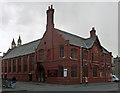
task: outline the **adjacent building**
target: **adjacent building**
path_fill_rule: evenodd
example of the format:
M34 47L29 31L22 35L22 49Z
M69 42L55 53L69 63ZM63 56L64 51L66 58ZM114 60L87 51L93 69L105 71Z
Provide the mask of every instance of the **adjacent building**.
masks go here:
M120 77L120 68L119 70L120 64L120 57L116 56L118 57L114 58L114 59L113 72L113 74L117 76L118 77Z
M94 27L91 29L90 33L90 37L86 38L81 37L61 30L54 27L54 10L52 5L51 4L46 12L47 14L47 21L46 30L42 38L22 45L22 41L20 37L19 38L16 46L14 39L11 45L11 49L9 49L7 53L3 56L2 61L2 77L11 79L14 75L18 81L24 81L45 82L49 83L68 84L73 84L84 83L85 79L85 77L87 77L89 83L94 82L101 82L110 81L111 79L110 74L112 73L111 64L112 53L110 52L102 46L97 35L96 36L96 31Z

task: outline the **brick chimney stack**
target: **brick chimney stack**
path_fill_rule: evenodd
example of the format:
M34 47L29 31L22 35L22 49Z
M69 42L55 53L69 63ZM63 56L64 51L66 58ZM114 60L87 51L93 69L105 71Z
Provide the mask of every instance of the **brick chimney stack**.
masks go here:
M48 29L49 28L54 28L54 12L53 5L49 6L48 5L47 16L47 24L46 28Z
M92 30L90 32L90 37L92 37L96 36L96 32L95 27L92 27Z

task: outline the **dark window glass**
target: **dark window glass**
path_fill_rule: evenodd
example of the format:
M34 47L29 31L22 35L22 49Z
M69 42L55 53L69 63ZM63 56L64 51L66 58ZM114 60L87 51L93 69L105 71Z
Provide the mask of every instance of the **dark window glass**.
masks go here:
M21 58L18 58L18 72L21 72Z
M40 60L44 60L44 49L41 49L39 52L39 58Z
M86 65L83 69L83 77L88 77L88 67Z
M94 54L92 52L92 62L93 60L94 56L93 58Z
M2 62L2 66L1 70L3 73L3 60Z
M27 68L28 64L27 66L28 59L28 56L24 56L24 72L28 72L27 71L28 66Z
M104 62L104 54L101 54L101 62Z
M16 59L13 59L13 72L16 72Z
M98 61L98 53L92 53L92 61Z
M77 77L77 66L71 66L71 77Z
M93 68L93 77L97 77L97 68Z
M9 72L11 72L11 60L9 60Z
M71 57L73 58L77 58L77 49L73 48L71 50Z
M5 60L5 72L7 72L7 60Z
M60 46L60 57L64 57L64 46Z
M30 57L31 67L31 71L34 71L34 56L32 56Z
M100 70L100 76L103 77L104 77L104 68Z
M84 60L88 60L88 52L89 51L85 50L83 52L83 58Z
M59 66L59 77L63 77L63 66Z

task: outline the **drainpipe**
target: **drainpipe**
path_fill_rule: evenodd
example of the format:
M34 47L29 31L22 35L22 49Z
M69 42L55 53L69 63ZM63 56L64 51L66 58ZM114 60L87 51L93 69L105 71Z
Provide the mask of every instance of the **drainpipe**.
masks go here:
M83 46L81 46L80 49L80 69L81 67L80 72L80 83L82 84L83 83L82 80L82 72L83 74L82 69L82 50Z

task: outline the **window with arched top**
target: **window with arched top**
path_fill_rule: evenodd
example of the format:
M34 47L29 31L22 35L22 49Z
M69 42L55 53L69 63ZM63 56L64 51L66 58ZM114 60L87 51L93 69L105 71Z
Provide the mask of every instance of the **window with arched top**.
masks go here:
M100 57L101 58L101 62L104 62L104 54L102 53Z
M11 59L9 59L8 63L9 61L9 72L11 72Z
M18 72L21 72L21 58L18 58Z
M83 52L83 60L88 60L88 52L86 48Z
M77 49L73 48L71 50L71 57L73 58L77 58Z
M44 49L41 49L39 52L39 60L44 60Z

